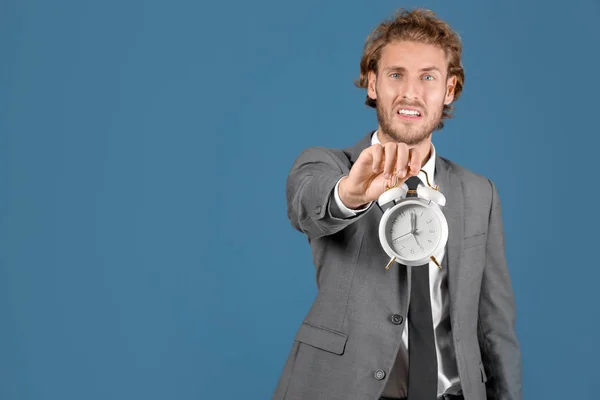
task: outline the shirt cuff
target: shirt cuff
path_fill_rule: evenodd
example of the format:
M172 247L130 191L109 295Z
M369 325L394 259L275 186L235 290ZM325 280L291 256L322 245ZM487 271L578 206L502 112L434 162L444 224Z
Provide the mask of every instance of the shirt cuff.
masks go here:
M355 216L359 213L364 211L368 209L371 204L371 202L364 207L360 209L350 209L345 206L341 200L339 193L339 184L343 176L336 184L333 191L333 201L330 201L330 212L333 217L342 218L347 218Z

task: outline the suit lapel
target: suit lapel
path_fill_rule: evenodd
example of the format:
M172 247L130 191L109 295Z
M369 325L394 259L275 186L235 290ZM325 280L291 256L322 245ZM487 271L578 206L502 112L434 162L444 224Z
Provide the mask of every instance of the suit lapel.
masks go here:
M448 277L448 291L450 298L450 306L451 320L453 332L458 332L457 297L460 292L461 262L461 257L464 234L464 210L462 186L461 182L456 175L451 173L451 165L445 160L436 155L436 166L435 181L439 186L439 190L446 196L446 204L442 209L448 223L449 233L443 265L447 269Z

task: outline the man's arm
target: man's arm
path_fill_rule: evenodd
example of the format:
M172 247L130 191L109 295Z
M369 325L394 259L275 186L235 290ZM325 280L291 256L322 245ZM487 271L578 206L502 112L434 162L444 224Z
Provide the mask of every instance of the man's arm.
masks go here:
M495 184L491 180L492 200L486 250L486 263L483 274L479 311L479 319L478 332L484 366L488 374L487 389L487 397L491 400L521 400L522 396L521 371L521 359L520 346L515 332L516 310L513 291L505 256L505 243L500 201Z
M286 189L286 195L288 207L288 216L293 227L307 235L310 239L314 239L335 233L361 218L369 207L354 210L355 216L345 212L339 206L344 204L336 203L336 194L334 190L341 178L349 173L350 163L342 152L334 152L328 149L317 147L313 147L303 151L294 163L287 180Z

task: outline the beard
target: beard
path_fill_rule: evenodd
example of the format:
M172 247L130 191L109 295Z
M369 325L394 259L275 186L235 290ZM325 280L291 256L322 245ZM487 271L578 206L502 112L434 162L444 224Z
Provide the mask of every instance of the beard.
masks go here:
M432 134L441 121L444 104L430 112L426 111L421 120L413 122L400 120L393 111L393 107L386 110L379 100L376 104L377 108L377 116L379 125L382 131L396 142L400 142L409 145L416 145L420 143ZM426 108L419 104L403 102L398 105L409 107L412 105L420 107L423 111Z

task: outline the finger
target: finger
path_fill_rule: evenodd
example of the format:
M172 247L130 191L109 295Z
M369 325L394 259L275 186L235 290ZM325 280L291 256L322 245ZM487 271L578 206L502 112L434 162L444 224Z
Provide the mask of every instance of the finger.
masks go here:
M399 179L405 178L407 171L407 166L409 159L409 155L408 148L406 144L400 143L397 147L396 165L397 175Z
M372 148L370 147L366 147L360 154L355 164L353 165L360 165L360 169L369 168L372 166L373 162Z
M410 168L409 175L411 176L417 176L421 168L421 156L419 152L416 148L412 148L409 152L409 157L410 161L409 162Z
M389 180L394 172L395 163L396 159L397 147L395 143L391 142L385 144L384 149L385 149L384 172L384 177Z
M371 150L372 160L372 168L375 173L379 173L381 170L381 165L383 158L384 154L384 150L382 145L378 144L373 145Z

